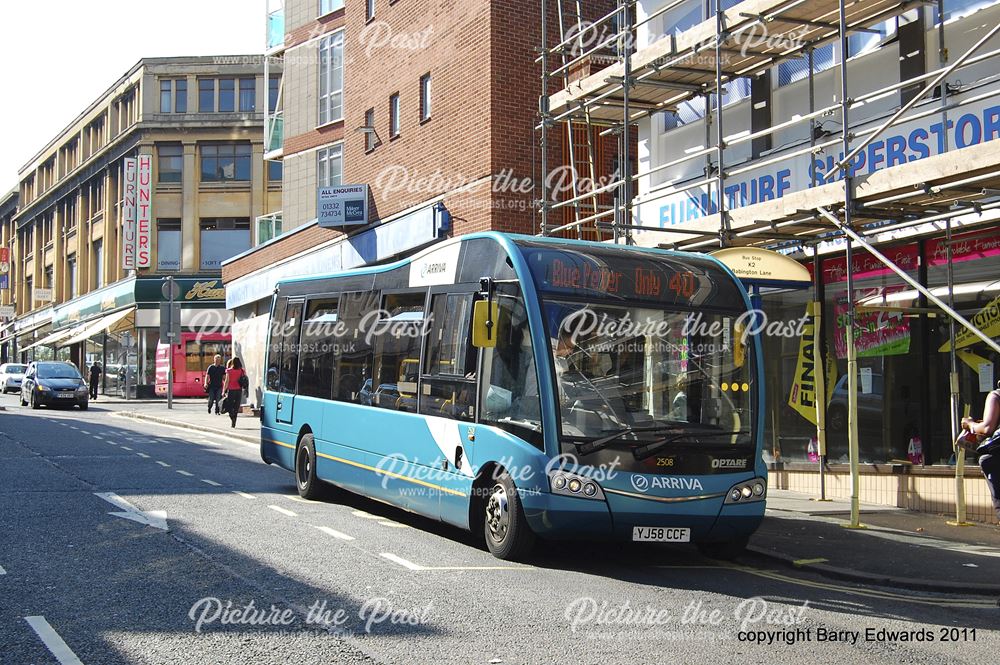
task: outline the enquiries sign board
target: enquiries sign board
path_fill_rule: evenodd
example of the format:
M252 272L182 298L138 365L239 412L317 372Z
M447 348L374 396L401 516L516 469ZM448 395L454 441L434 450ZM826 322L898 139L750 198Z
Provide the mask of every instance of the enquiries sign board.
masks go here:
M369 189L367 184L361 185L348 185L319 188L317 205L318 225L325 228L337 228L363 226L368 224L368 209Z

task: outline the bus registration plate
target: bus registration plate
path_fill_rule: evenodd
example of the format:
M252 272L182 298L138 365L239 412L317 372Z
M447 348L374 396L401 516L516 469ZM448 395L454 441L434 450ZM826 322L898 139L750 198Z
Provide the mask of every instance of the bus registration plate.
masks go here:
M633 528L633 536L632 540L635 542L690 542L690 528L662 527L645 527L637 526Z

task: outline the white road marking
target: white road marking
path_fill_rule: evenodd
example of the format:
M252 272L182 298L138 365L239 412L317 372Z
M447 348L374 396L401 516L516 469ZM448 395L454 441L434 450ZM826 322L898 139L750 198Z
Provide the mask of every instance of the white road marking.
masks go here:
M383 520L384 518L380 516L371 514L362 510L356 510L351 512L352 514L359 517L367 519Z
M91 436L94 436L92 437L98 440L104 440L104 437L99 435L95 435L97 434Z
M423 566L410 561L392 553L384 552L379 555L388 560L398 564L412 571L461 571L484 570L528 570L533 567L524 565L474 566Z
M132 451L133 449L129 447L123 445L120 447L124 450Z
M165 462L156 460L156 464L157 464L168 469L171 465Z
M298 514L288 510L276 505L268 505L269 508L284 515L292 517L296 517Z
M193 477L194 474L191 473L184 470L176 470L176 473L189 477Z
M39 637L46 647L61 665L84 665L43 616L29 616L24 619Z
M410 570L416 571L423 570L423 567L400 557L392 553L384 552L379 555L388 560L398 564Z
M296 495L284 495L287 499L301 503L311 504L316 503L322 503L320 502L305 499Z
M90 435L91 434L89 431L81 429L80 432L86 435Z
M254 499L258 498L251 494L246 493L241 491L234 491L234 493L246 499L252 500L256 500Z
M72 425L68 426L72 429L77 430L79 430L79 428L75 426Z
M348 541L352 541L356 539L351 536L341 532L335 530L329 527L321 526L316 526L317 529L325 533L338 539Z
M201 479L202 482L215 487L220 487L221 485L220 483L207 479Z
M381 525L389 527L398 528L409 528L407 525L392 521L383 520L378 522Z
M169 530L166 519L166 512L161 510L147 511L142 511L115 493L107 492L103 493L95 493L95 495L104 500L121 509L121 512L109 512L110 515L127 519L141 523L165 531Z
M140 453L142 452L136 454L141 457L147 459L151 457L148 454L142 453Z

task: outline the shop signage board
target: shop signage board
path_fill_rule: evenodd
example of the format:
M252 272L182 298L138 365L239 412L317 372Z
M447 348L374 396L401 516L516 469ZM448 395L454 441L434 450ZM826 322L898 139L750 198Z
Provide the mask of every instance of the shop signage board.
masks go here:
M33 297L34 301L39 302L52 302L53 298L53 293L52 289L48 288L33 288Z
M151 245L152 229L151 204L152 156L147 154L140 154L137 160L136 186L135 223L135 266L139 268L146 268L151 266Z
M122 268L126 270L132 270L136 268L136 206L138 178L138 164L136 158L124 158L123 163L124 170L123 177L122 226Z
M0 305L0 318L7 319L11 319L15 317L16 313L15 306L13 305Z
M1000 296L996 296L968 321L990 338L1000 337ZM958 327L955 337L956 349L961 349L981 342L980 338L964 327ZM950 342L946 342L938 348L940 353L950 351Z

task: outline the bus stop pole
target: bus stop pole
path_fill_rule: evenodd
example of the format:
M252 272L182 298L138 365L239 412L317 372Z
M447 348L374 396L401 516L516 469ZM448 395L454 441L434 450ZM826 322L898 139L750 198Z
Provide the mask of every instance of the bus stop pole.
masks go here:
M822 318L822 301L820 292L821 274L821 262L819 257L818 246L814 246L814 294L812 306L813 319L815 383L815 395L818 455L819 459L820 501L827 501L825 471L827 451L826 443L826 425L825 420L827 399L826 394L825 355L823 351Z
M846 242L847 282L847 314L846 335L848 386L848 431L851 486L851 520L848 528L861 528L859 493L860 489L859 468L858 416L857 411L858 378L856 346L854 337L855 331L855 312L852 252L852 239L847 235Z

